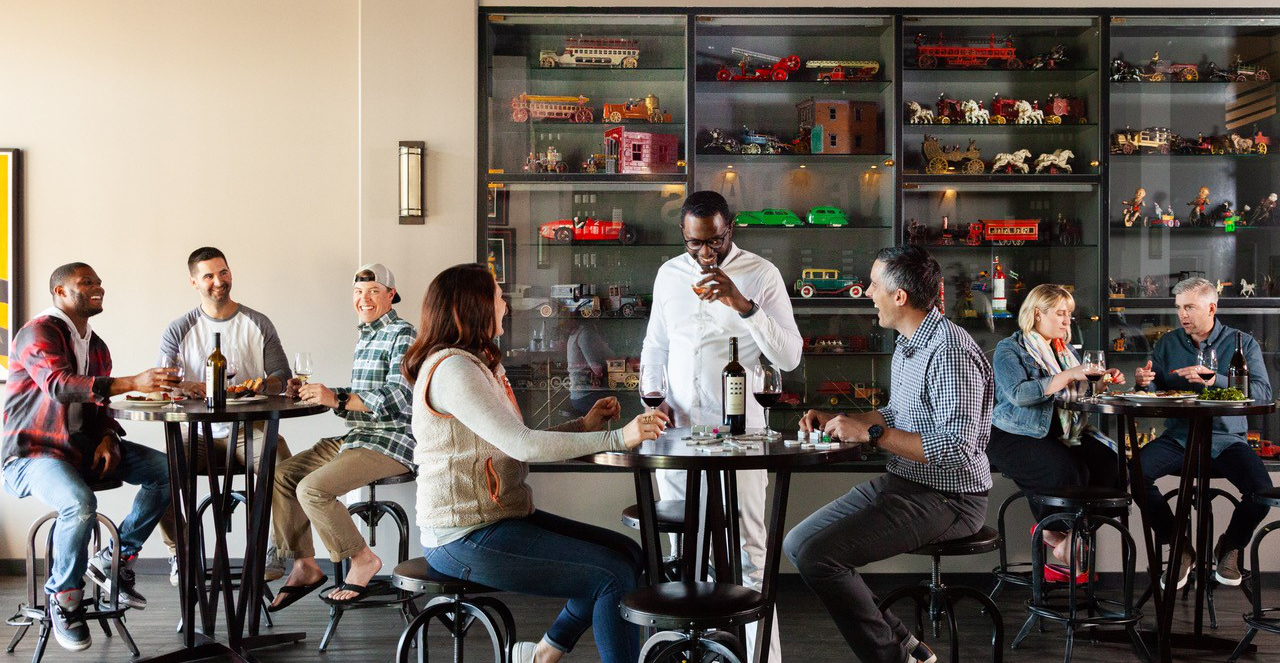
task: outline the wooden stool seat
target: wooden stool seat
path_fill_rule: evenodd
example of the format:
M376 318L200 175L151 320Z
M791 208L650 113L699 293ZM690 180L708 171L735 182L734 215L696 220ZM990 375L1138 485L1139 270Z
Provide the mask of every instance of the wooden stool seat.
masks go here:
M392 575L392 584L398 589L412 593L446 595L456 595L490 593L501 591L483 585L446 575L432 568L423 556L399 563L394 569Z
M984 526L979 531L972 535L958 539L925 545L913 550L908 554L940 557L969 555L986 553L998 549L1000 544L999 534L995 529Z
M668 582L637 589L626 595L621 602L621 616L632 623L661 630L672 629L729 629L760 619L767 607L764 596L760 592L734 584L709 582Z
M657 531L663 533L682 533L684 530L685 500L659 500L655 502ZM621 517L622 524L633 529L639 529L639 505L632 504L623 510Z
M1127 492L1121 489L1092 486L1064 486L1034 494L1030 498L1046 506L1074 509L1087 508L1095 510L1102 509L1126 509L1132 504L1132 496Z

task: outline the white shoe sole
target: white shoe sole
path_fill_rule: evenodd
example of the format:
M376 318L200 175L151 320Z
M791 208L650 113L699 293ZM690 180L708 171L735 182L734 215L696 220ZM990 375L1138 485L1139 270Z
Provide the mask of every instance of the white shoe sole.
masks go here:
M1189 581L1190 576L1190 572L1188 572L1187 575L1183 576L1179 581L1176 586L1175 591L1183 589ZM1162 590L1166 589L1166 584L1163 578L1161 578L1160 585Z
M71 641L64 639L61 632L57 629L53 627L52 631L58 644L66 650L73 652L77 652L82 651L90 647L92 643L91 637L87 637L85 640L78 642Z
M518 642L512 647L511 656L512 663L532 663L537 643L531 642Z
M1242 578L1229 579L1219 574L1215 570L1214 577L1220 584L1228 586L1238 586L1242 583Z
M103 576L100 569L90 565L85 575L86 579L92 582L99 587L110 596L112 591L111 584L108 577ZM133 597L124 592L118 592L119 603L126 607L137 610L144 610L147 606L146 600ZM105 599L109 602L109 598Z

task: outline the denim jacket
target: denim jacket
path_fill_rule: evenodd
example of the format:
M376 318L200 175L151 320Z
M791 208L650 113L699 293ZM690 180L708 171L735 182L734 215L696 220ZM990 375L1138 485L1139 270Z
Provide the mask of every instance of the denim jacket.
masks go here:
M1037 438L1042 438L1048 435L1054 410L1055 395L1045 395L1044 390L1052 377L1026 349L1023 343L1023 333L1019 331L998 343L995 349L993 363L996 390L993 414L993 426L1009 433ZM1073 355L1078 358L1075 349L1068 346Z

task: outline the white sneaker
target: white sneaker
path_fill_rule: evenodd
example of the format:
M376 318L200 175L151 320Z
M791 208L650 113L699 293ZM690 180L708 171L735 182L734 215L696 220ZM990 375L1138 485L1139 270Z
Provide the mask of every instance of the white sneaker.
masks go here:
M172 586L177 587L179 584L180 572L177 555L172 555L168 557L169 565L169 581Z
M512 663L533 663L534 659L534 654L537 643L531 642L522 642L516 642L512 649Z
M906 663L936 663L938 659L933 650L913 635L909 635L905 644L908 652Z

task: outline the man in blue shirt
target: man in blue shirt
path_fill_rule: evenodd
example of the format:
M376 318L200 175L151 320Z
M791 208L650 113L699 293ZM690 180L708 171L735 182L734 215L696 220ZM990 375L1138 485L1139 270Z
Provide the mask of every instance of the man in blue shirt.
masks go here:
M1259 345L1253 337L1216 321L1218 294L1215 285L1201 277L1178 282L1173 289L1181 329L1166 333L1156 344L1150 361L1136 372L1136 387L1164 390L1196 390L1227 387L1226 371L1236 348L1238 334L1250 375L1249 397L1263 402L1272 400L1272 391ZM1213 476L1225 478L1241 492L1242 498L1214 549L1215 577L1222 584L1235 586L1241 583L1239 563L1241 551L1266 515L1268 508L1253 501L1252 494L1273 485L1257 454L1247 443L1248 422L1245 416L1214 417L1212 424L1211 472ZM1183 466L1188 436L1187 419L1167 419L1164 433L1141 449L1141 461L1147 486L1143 516L1156 535L1158 545L1168 545L1175 527L1174 515L1155 484L1156 479L1179 472ZM1208 383L1199 376L1198 353L1207 346L1215 349L1218 360L1218 374ZM1187 545L1180 560L1177 587L1181 588L1186 584L1195 559L1195 552Z

